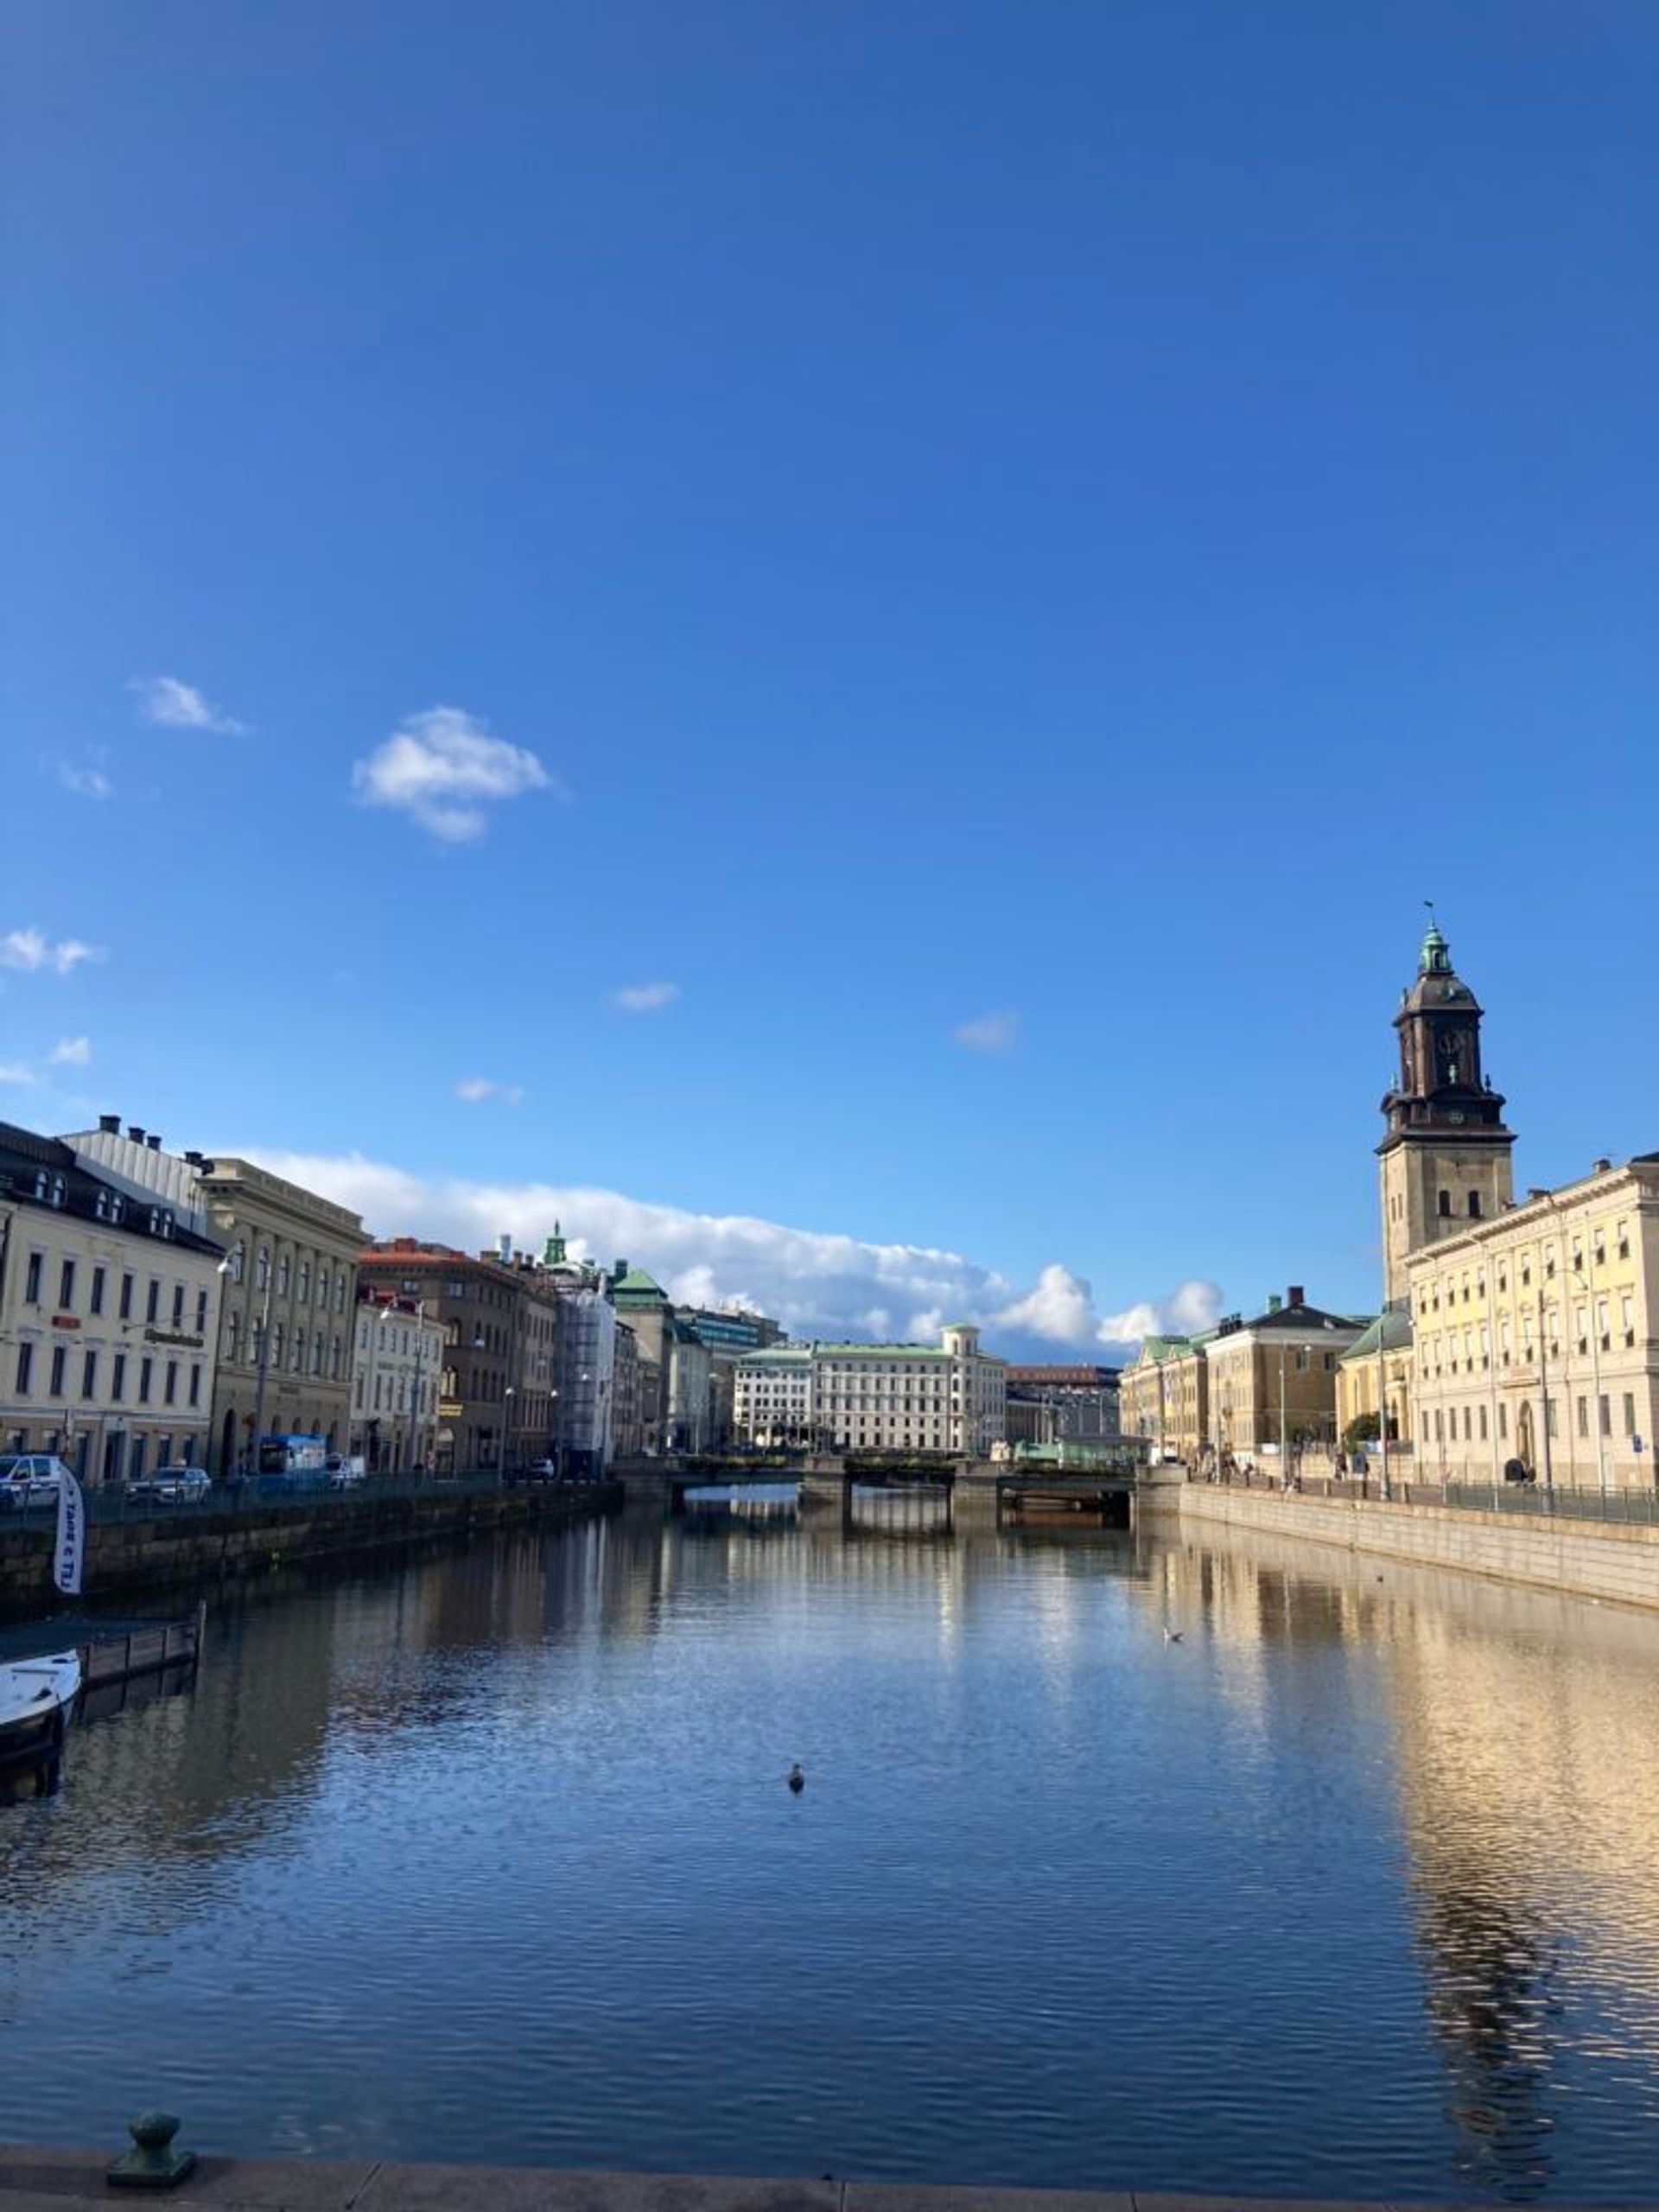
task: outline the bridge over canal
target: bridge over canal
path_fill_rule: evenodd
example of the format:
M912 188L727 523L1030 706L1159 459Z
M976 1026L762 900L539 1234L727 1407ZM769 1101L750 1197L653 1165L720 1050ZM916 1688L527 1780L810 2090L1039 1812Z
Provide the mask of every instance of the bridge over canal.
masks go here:
M947 1522L963 1510L1006 1523L1085 1514L1125 1528L1132 1523L1134 1496L1145 1478L1128 1451L1100 1465L1074 1470L1061 1464L1020 1465L930 1454L858 1453L800 1455L690 1456L631 1464L617 1470L632 1499L658 1500L670 1515L683 1511L688 1493L708 1490L741 1493L757 1488L795 1484L802 1510L838 1508L845 1523L852 1524L855 1496L884 1492L938 1498Z

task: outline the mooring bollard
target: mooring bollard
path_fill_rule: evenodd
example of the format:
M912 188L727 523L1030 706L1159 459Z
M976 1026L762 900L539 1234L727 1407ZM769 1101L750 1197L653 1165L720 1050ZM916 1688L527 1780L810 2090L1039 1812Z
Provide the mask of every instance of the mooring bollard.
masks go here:
M197 2165L195 2152L174 2149L173 2140L181 2125L178 2117L159 2111L148 2111L128 2122L135 2147L117 2158L107 2170L106 2181L111 2186L166 2190L182 2181Z

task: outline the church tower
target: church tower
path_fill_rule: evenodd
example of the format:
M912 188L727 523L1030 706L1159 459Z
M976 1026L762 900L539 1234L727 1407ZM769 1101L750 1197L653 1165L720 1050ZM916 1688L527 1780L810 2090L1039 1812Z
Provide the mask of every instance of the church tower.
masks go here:
M1510 1148L1515 1139L1502 1120L1504 1101L1483 1077L1480 1055L1481 1007L1452 969L1448 945L1431 914L1414 986L1404 993L1393 1024L1399 1036L1399 1076L1382 1103L1389 1129L1378 1149L1381 1168L1386 1300L1392 1305L1406 1296L1406 1255L1503 1211L1512 1200Z

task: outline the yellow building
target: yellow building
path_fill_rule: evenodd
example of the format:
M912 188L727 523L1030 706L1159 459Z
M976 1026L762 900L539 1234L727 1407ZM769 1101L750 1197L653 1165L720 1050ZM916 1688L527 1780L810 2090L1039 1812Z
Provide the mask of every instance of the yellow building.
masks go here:
M1140 1441L1154 1461L1172 1455L1196 1468L1208 1433L1209 1399L1205 1349L1210 1332L1192 1338L1154 1335L1144 1338L1135 1361L1122 1371L1119 1386L1122 1433L1125 1440Z
M1368 1421L1370 1436L1381 1434L1376 1421L1380 1399L1386 1388L1389 1446L1408 1453L1412 1448L1411 1405L1413 1363L1412 1329L1409 1316L1403 1301L1380 1314L1339 1359L1337 1377L1337 1426L1338 1440L1346 1442L1357 1422Z
M1560 1485L1649 1488L1659 1386L1651 1323L1659 1287L1659 1154L1618 1167L1599 1160L1589 1178L1554 1192L1535 1190L1508 1213L1408 1256L1407 1274L1414 1334L1414 1389L1420 1471L1455 1480L1499 1478L1510 1458Z
M1386 1370L1391 1434L1428 1479L1500 1480L1512 1465L1566 1487L1651 1487L1655 1429L1659 1421L1659 1350L1650 1332L1659 1312L1659 1154L1640 1155L1621 1168L1599 1160L1587 1179L1554 1192L1534 1188L1515 1204L1503 1101L1481 1073L1481 1008L1453 968L1446 939L1432 923L1421 945L1417 977L1395 1014L1400 1076L1382 1103L1389 1128L1379 1148L1387 1314L1344 1358L1337 1407L1342 1427L1377 1410L1380 1370Z
M1293 1454L1304 1447L1331 1448L1336 1432L1338 1362L1365 1331L1365 1321L1309 1306L1302 1286L1290 1286L1287 1298L1270 1297L1266 1311L1251 1319L1224 1319L1205 1341L1209 1415L1205 1440L1215 1453L1255 1463L1263 1453L1276 1454L1287 1445Z
M68 1143L0 1122L0 1451L55 1453L86 1483L114 1485L179 1462L207 1465L225 1251L181 1194L149 1192L84 1160Z

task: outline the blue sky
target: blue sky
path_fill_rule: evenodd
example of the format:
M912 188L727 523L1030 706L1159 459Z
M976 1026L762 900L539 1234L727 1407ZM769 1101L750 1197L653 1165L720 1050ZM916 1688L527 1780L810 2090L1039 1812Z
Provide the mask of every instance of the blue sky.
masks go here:
M1428 895L1478 995L1528 1182L1659 1144L1652 972L1654 753L1658 17L1644 4L1236 4L1232 2L452 5L90 3L12 11L1 97L8 308L0 358L0 713L7 759L0 909L0 1112L47 1128L116 1109L184 1145L279 1152L368 1206L376 1230L539 1236L545 1216L709 1294L761 1296L804 1327L907 1327L946 1306L982 1313L1010 1349L1090 1350L1196 1282L1245 1307L1292 1279L1334 1306L1376 1299L1375 1111Z

